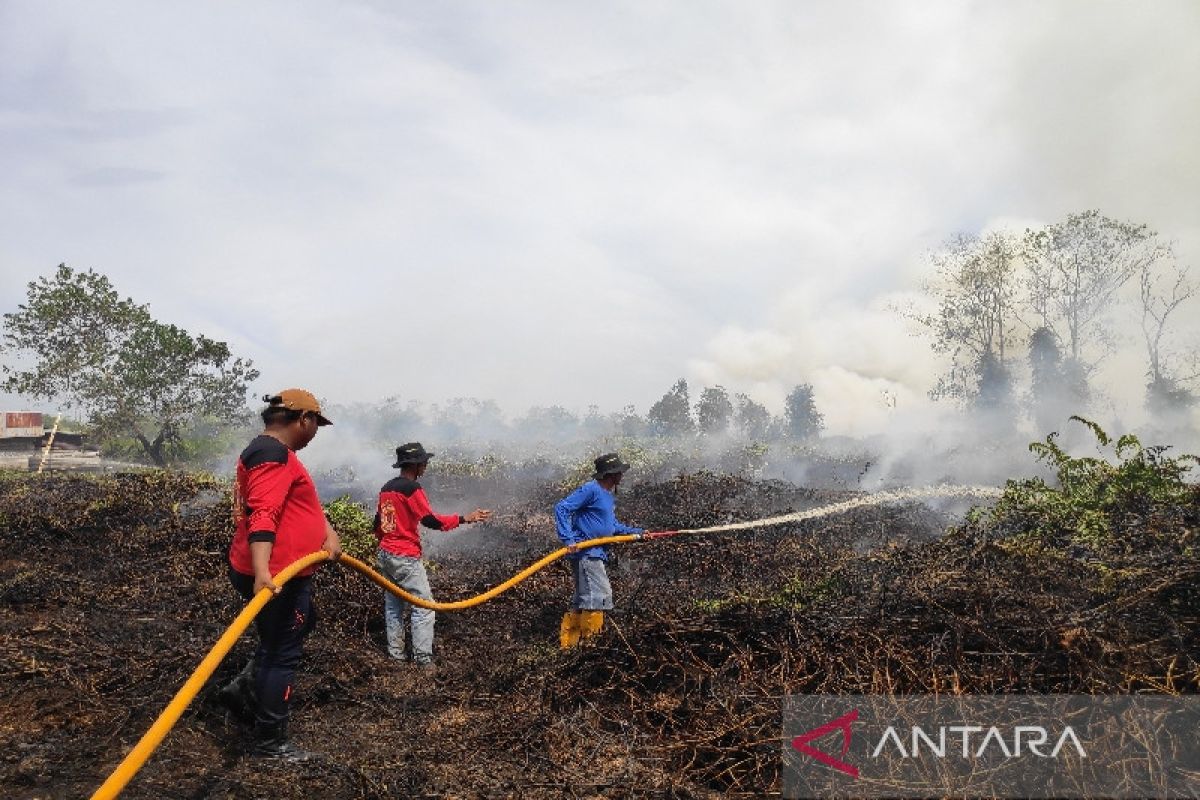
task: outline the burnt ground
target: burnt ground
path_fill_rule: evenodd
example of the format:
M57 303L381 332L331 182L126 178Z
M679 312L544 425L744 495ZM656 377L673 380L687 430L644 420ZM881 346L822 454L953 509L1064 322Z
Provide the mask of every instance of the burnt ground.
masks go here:
M1012 538L971 524L941 535L953 518L920 505L855 510L838 517L742 533L684 537L624 547L612 572L618 610L595 645L562 654L556 647L558 622L571 592L568 570L558 563L500 598L473 610L438 615L438 671L432 676L390 662L382 652L381 592L352 570L328 565L317 577L320 626L309 642L294 701L293 738L326 757L297 767L243 757L246 731L203 692L122 794L129 798L444 798L672 798L759 797L780 792L780 700L788 693L964 692L1193 693L1200 690L1200 565L1193 544L1197 509L1128 523L1155 529L1147 544L1098 560L1014 545ZM0 481L0 515L6 547L0 561L0 795L17 799L90 796L140 737L240 609L224 573L229 532L223 489L205 479L164 472L93 479L54 477ZM622 489L620 517L651 528L699 527L799 510L848 497L779 483L700 474ZM547 486L499 510L496 524L434 549L431 583L440 599L462 598L488 588L556 545L548 511L558 492ZM229 679L251 652L246 638L220 668L215 683Z

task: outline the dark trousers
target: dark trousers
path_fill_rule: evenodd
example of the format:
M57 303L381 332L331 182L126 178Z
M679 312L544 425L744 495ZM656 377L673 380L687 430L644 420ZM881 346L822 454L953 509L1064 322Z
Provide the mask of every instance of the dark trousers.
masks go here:
M257 721L268 726L287 720L294 673L302 657L304 639L316 626L316 609L312 599L312 576L291 578L258 615L255 622L260 642L255 656L256 672L254 679L258 702ZM230 582L244 599L250 600L253 595L254 577L229 569Z

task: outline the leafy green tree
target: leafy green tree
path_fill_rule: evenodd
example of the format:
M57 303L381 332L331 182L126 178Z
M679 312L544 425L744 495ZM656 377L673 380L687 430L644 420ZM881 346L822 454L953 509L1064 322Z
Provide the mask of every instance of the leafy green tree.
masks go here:
M610 422L601 414L599 406L595 404L590 404L585 414L579 421L579 433L584 438L594 438L603 435L610 431Z
M107 277L94 271L76 272L63 264L51 278L42 277L28 285L28 301L3 317L3 345L16 362L3 364L4 390L40 400L57 400L84 413L97 439L130 437L138 442L144 455L156 465L165 466L172 449L181 443L180 430L196 418L234 422L245 418L248 386L259 374L250 361L233 358L227 344L154 320L145 306L120 296Z
M637 414L635 405L626 405L621 410L610 415L608 421L612 430L623 437L640 437L646 433L649 425L646 419Z
M1085 404L1086 381L1069 365L1065 364L1057 338L1052 330L1046 327L1039 327L1031 334L1029 342L1029 362L1031 375L1030 394L1030 410L1038 430L1048 432L1056 429L1071 413L1074 409Z
M563 441L579 434L580 420L565 408L556 405L547 407L534 406L529 408L523 417L515 421L513 427L517 434L531 441Z
M987 411L998 411L1012 408L1012 374L1002 361L993 353L985 352L979 359L976 370L978 375L978 386L974 401L976 409Z
M381 444L383 453L390 454L395 446L408 441L419 440L425 429L425 420L419 403L412 401L403 402L399 396L391 396L377 402L356 402L348 404L331 406L327 413L341 424L343 420L370 441Z
M730 426L733 414L733 406L724 387L719 386L713 387L705 387L697 403L697 415L700 431L706 435L718 435L726 432Z
M809 383L796 386L786 399L784 417L786 432L792 438L803 441L817 437L824 426L824 418L815 405L813 387Z
M443 404L435 404L431 410L432 424L431 434L436 440L445 442L486 441L502 438L508 434L508 427L501 410L494 400L469 397L451 398Z
M961 235L951 239L930 257L937 272L925 288L938 302L936 313L915 316L915 320L926 327L933 339L933 351L950 356L951 370L940 378L932 393L933 398L956 397L984 408L994 408L1006 405L1011 387L1008 364L1009 350L1017 337L1017 307L1019 287L1020 242L1010 234L995 232L983 236Z
M260 427L255 419L247 415L243 421L233 424L226 421L198 416L188 421L176 431L176 437L166 448L169 462L186 464L189 468L215 472L226 468L229 454L239 449L258 432ZM130 436L106 435L100 441L106 456L125 461L146 460L143 444Z
M664 436L679 436L694 433L694 422L691 416L687 380L680 378L667 393L650 408L647 417L648 426L653 434Z
M1185 419L1184 414L1196 405L1197 397L1195 393L1175 379L1168 376L1163 376L1148 383L1146 397L1146 408L1160 418L1170 420Z
M766 407L754 401L745 394L739 393L736 397L737 405L735 416L735 424L742 434L751 440L762 441L768 437L772 421L771 415Z

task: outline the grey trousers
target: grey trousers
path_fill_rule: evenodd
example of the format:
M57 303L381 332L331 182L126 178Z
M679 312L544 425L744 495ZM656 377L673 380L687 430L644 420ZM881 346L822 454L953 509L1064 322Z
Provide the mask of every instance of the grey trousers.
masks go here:
M389 592L384 593L384 616L389 655L394 659L406 660L405 647L405 618L411 612L412 657L414 662L423 663L431 661L433 657L433 647L435 611L415 606ZM401 588L422 599L433 600L426 572L421 559L395 555L381 549L376 557L380 572Z
M575 589L571 606L573 610L613 610L613 595L604 560L597 558L582 557L571 560Z

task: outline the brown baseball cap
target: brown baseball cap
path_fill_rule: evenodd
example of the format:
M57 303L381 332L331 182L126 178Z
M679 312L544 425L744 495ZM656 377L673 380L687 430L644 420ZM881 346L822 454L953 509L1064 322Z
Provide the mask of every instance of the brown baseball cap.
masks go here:
M282 406L294 411L311 412L317 416L319 426L332 425L332 421L323 415L320 404L314 395L307 390L296 388L282 390L275 396L264 397L271 406Z

